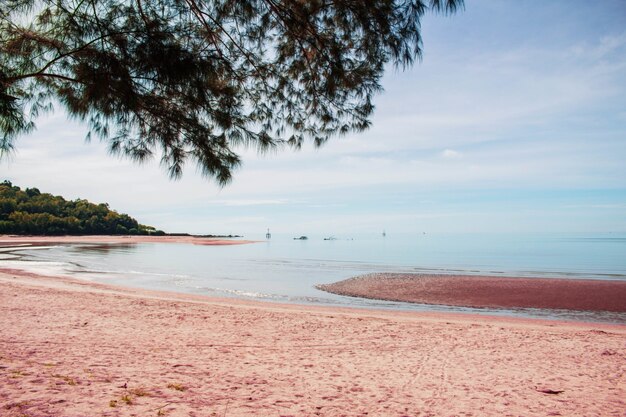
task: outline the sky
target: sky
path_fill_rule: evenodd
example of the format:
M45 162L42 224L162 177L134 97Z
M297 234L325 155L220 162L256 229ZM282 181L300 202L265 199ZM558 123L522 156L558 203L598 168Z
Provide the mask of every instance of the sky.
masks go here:
M316 234L340 236L383 231L393 233L626 232L626 3L620 0L580 1L466 0L465 10L452 16L428 15L423 19L424 60L405 72L389 67L382 82L385 91L375 98L376 108L369 131L333 139L320 149L305 145L304 149L259 156L254 150L242 150L244 162L230 185L222 188L188 165L182 179L173 182L156 160L141 164L107 154L106 143L85 142L86 127L67 119L62 110L38 120L37 130L16 140L17 153L0 162L0 178L70 199L85 198L96 203L107 202L111 208L168 232L262 235L267 231L297 235Z

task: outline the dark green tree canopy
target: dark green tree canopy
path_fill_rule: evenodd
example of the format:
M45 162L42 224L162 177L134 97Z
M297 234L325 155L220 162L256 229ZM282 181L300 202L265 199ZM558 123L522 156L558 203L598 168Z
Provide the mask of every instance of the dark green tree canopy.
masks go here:
M99 234L124 235L165 235L163 231L157 230L153 227L140 224L133 218L126 214L121 214L109 208L108 203L95 204L83 199L68 201L62 197L40 192L38 188L27 188L23 190L6 180L0 183L0 234L70 235Z
M250 146L262 151L286 144L297 147L309 139L319 146L332 136L367 129L373 109L372 97L380 88L380 79L388 62L404 68L421 56L420 20L428 10L450 14L463 5L461 0L129 0L0 0L0 151L11 151L16 136L32 129L37 115L59 102L71 116L87 122L92 134L108 142L111 150L142 160L158 152L172 177L180 177L185 161L195 160L203 173L224 185L231 177L231 171L241 163L236 151L240 146Z

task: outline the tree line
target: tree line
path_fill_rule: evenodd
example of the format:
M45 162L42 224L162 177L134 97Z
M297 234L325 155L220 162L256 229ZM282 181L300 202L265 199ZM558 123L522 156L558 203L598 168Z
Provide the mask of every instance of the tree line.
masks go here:
M166 233L149 226L139 224L138 221L126 214L122 214L110 209L107 203L95 204L83 199L68 201L62 197L40 192L38 188L27 188L23 190L9 181L5 181L0 184L0 234L66 235L162 235Z

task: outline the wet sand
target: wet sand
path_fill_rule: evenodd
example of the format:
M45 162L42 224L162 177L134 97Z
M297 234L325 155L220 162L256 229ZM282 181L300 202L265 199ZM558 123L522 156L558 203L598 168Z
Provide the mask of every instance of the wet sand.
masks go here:
M4 417L115 416L284 416L623 416L626 409L626 326L517 319L455 314L397 312L258 303L122 288L64 278L45 277L17 271L0 271L0 415Z
M565 309L570 310L595 311L626 312L626 281L611 281L572 279L554 279L478 276L403 274L381 273L361 276L331 284L319 285L319 289L340 295L394 301L469 307Z

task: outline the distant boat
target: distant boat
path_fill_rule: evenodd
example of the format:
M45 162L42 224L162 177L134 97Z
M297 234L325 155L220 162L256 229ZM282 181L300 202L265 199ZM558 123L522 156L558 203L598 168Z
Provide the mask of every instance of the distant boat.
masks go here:
M338 239L333 236L331 236L323 239L326 241L329 241L336 240Z
M386 237L386 233L385 230L383 230L382 235L382 237Z
M302 236L293 238L295 240L308 240L308 237L306 236Z

